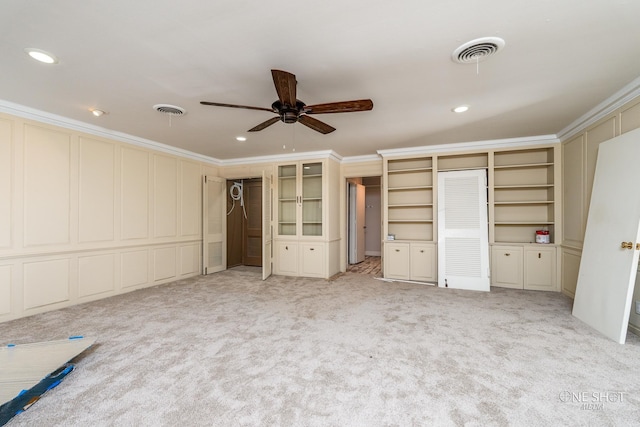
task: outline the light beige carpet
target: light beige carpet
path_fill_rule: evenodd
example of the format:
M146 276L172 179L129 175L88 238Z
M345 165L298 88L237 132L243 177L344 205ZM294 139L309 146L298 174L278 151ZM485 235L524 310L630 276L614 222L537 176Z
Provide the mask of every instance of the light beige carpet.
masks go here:
M34 406L11 421L10 426L62 425L77 426L207 426L431 426L435 425L502 426L638 425L640 417L640 340L631 333L625 346L609 341L570 315L571 300L559 294L493 288L491 293L452 290L414 284L381 282L368 276L346 273L332 281L274 276L262 283L253 269L239 269L204 277L199 277L23 319L0 324L0 345L57 339L79 334L97 337L97 344L78 358L75 372Z

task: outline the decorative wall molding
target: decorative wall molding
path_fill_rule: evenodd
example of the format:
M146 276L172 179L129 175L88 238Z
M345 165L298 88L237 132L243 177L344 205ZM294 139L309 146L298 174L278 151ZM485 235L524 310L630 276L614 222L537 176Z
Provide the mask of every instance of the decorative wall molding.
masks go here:
M565 141L582 132L592 125L612 112L626 104L635 98L640 97L640 77L638 77L608 98L590 110L582 116L560 131L557 135L561 141Z
M158 151L219 166L221 165L221 160L196 153L150 140L111 130L83 122L35 109L0 99L0 112L6 113L18 117L52 125L100 137L114 140L156 151Z

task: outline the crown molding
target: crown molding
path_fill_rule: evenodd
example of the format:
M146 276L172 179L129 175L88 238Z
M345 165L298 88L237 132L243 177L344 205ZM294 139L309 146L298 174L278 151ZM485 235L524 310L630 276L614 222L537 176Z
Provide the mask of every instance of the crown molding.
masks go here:
M274 155L251 157L247 157L223 160L219 160L221 166L234 166L252 164L289 162L294 161L322 159L331 159L339 162L343 162L343 157L334 151L332 150L321 150L323 151L300 152L296 152Z
M376 161L380 161L381 159L380 155L378 154L373 154L369 155L365 155L355 156L345 157L341 160L343 164L356 163L362 163Z
M474 150L487 150L522 147L545 144L551 144L560 142L559 138L555 135L540 135L538 136L500 139L494 140L476 141L446 144L382 150L377 150L378 154L384 157L403 156L456 152Z
M584 131L589 127L635 98L640 97L640 77L638 77L631 82L602 102L577 119L558 133L558 137L563 141L567 140Z
M111 130L90 124L32 108L0 99L0 112L27 119L85 133L104 138L112 139L129 144L194 160L219 166L221 165L221 160L154 141Z

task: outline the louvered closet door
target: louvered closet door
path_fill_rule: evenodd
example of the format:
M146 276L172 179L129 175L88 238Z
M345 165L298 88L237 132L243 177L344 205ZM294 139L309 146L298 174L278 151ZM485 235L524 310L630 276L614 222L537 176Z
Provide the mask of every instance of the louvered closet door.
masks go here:
M452 288L485 291L490 290L489 272L486 171L482 170L439 172L438 178L438 286Z

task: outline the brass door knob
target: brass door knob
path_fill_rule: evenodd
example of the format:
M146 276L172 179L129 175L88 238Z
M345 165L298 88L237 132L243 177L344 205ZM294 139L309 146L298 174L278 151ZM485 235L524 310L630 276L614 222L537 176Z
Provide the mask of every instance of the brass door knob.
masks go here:
M621 248L624 249L633 249L633 243L631 242L622 242L621 244Z

